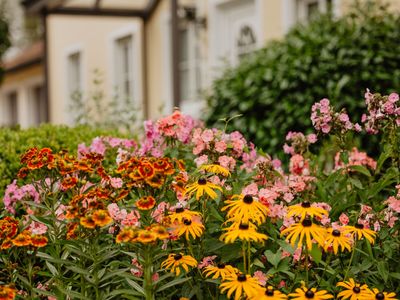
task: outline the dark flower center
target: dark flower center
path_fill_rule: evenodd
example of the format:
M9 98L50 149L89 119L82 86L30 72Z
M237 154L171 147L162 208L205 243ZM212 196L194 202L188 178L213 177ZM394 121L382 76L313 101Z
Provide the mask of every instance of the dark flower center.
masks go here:
M332 235L336 237L339 237L341 234L339 230L336 229L332 231Z
M192 221L187 219L184 219L183 223L188 226L191 225Z
M376 294L375 297L376 299L381 300L385 299L385 297L383 293L381 292L380 292Z
M361 291L360 287L356 286L353 288L353 292L358 294L358 293L362 292Z
M302 207L305 208L310 208L311 206L310 202L308 201L303 201L301 204Z
M243 201L243 202L247 204L251 204L253 202L253 198L252 196L247 194L247 195L244 196Z
M364 225L359 223L358 222L355 226L355 228L360 229L364 229Z
M309 219L304 219L302 222L302 226L305 227L311 227L312 225L312 221Z
M246 230L250 227L248 226L250 225L246 224L241 223L239 226L239 229L244 230Z
M306 298L310 299L314 298L314 292L310 290L308 290L305 294Z
M247 280L247 278L245 274L241 274L237 276L237 280L240 282L243 282Z
M219 269L224 269L225 268L225 264L223 263L218 263L217 266Z
M269 296L273 296L274 294L274 290L270 288L268 288L265 293L265 295Z
M183 207L180 207L176 208L175 212L177 213L181 213L185 210L184 209Z
M182 255L180 254L176 254L175 253L174 258L176 261L181 259L182 257Z
M206 185L207 181L207 180L203 178L199 178L201 179L198 179L198 184L201 185Z

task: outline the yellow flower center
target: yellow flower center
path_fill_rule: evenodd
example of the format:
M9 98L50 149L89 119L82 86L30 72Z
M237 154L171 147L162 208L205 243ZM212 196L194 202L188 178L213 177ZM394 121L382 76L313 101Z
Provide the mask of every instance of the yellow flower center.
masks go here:
M217 266L219 269L224 269L225 268L225 264L223 263L218 263Z
M309 219L304 219L301 224L302 224L303 227L311 227L312 225L312 221Z
M353 292L357 294L361 292L361 291L360 287L356 286L352 289L353 291Z
M183 223L188 226L192 224L192 221L187 219L184 219Z
M243 201L243 202L247 204L251 204L253 202L253 198L252 196L247 194L247 195L244 196Z
M247 278L245 274L241 274L237 276L237 280L240 282L243 282L247 280Z
M239 229L242 230L246 230L250 227L248 226L250 225L246 224L241 223L239 226Z
M313 291L309 290L307 290L307 292L305 294L306 298L310 299L314 298L314 294L315 295Z
M179 260L183 257L182 256L181 254L175 254L174 256L174 260L178 261Z
M207 181L206 179L202 178L198 179L198 182L196 182L200 185L206 185Z
M308 201L303 201L301 204L302 207L305 208L310 208L311 206L310 202Z
M332 231L332 235L335 237L339 237L341 234L339 230L336 229Z
M380 292L376 294L375 297L376 299L381 300L385 299L385 297L383 293L381 292Z
M361 229L364 229L364 225L359 223L358 222L355 226L355 228L363 230Z

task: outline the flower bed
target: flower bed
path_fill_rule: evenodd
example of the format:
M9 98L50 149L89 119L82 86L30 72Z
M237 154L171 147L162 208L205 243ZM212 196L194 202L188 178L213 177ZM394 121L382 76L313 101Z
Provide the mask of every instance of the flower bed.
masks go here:
M399 98L397 94L383 96L366 92L367 111L360 124L353 124L344 110L337 113L326 98L312 106L312 121L317 133L306 136L297 132L288 133L284 150L291 157L287 172L280 162L259 151L239 133L207 128L178 111L156 122L146 121L144 139L139 142L116 138L96 138L91 145L79 145L77 155L63 151L55 153L49 148L29 148L21 158L21 167L16 180L7 187L0 222L0 299L234 299L394 299L399 292L400 272L397 264L400 259L399 227L400 197ZM375 160L352 146L352 137L364 130L381 136L382 154ZM309 151L310 145L320 141L327 134L334 140L329 146L338 151L332 158L322 160ZM29 183L21 187L19 179Z

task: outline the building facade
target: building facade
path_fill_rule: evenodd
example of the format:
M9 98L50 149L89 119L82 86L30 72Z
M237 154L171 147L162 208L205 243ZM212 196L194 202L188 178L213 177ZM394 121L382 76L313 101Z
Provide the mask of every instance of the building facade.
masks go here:
M42 17L44 28L41 57L31 82L21 89L16 83L22 82L17 75L27 79L34 70L21 68L13 72L7 70L6 77L0 89L0 106L2 111L1 124L19 123L23 126L31 126L44 121L55 123L73 124L75 111L71 109L75 97L79 97L81 105L87 103L95 90L100 88L103 92L104 99L115 99L114 103L123 106L132 105L136 108L138 119L155 118L178 107L184 112L200 117L205 104L204 98L212 81L228 65L235 65L247 54L263 46L270 40L281 38L296 22L307 22L315 13L331 11L334 16L339 16L347 10L354 0L67 0L26 0L21 1L27 13ZM400 1L391 0L393 7L400 9ZM35 116L26 117L35 111L31 107L40 107ZM28 100L40 97L47 100Z

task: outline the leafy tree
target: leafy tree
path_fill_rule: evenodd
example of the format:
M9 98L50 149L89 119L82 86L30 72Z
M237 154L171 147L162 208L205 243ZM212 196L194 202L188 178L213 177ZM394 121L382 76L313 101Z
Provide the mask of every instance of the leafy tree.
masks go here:
M400 15L389 10L386 5L369 3L353 8L346 16L337 18L327 15L317 17L308 24L300 24L293 28L282 40L272 42L243 61L236 67L226 69L222 77L213 82L212 92L208 99L210 110L207 119L208 125L222 124L220 119L227 118L240 114L244 116L232 120L228 125L229 130L240 129L252 140L269 153L280 153L283 142L282 138L289 131L302 131L310 127L310 107L314 102L326 97L341 107L345 107L354 122L360 122L363 93L369 87L386 94L400 88L400 57L397 52L400 35Z
M3 15L3 14L0 13L0 62L2 57L6 51L10 46L9 31L8 24L5 19ZM0 83L3 76L4 71L0 63Z

